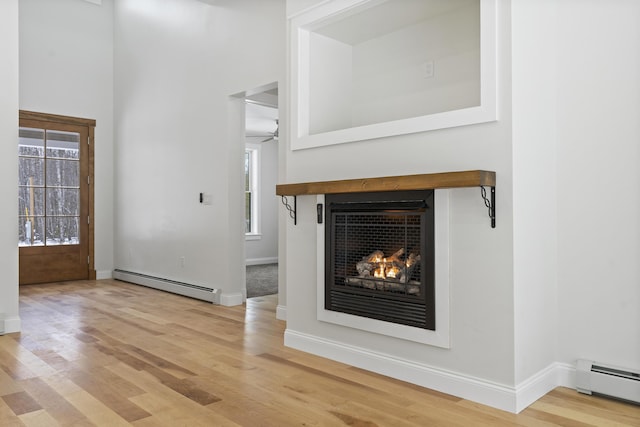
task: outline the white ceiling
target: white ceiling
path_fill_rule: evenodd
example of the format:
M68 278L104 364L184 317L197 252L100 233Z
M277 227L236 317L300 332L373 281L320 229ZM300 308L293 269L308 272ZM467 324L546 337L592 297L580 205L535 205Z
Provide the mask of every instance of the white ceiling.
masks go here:
M278 111L277 107L270 106L253 102L248 97L247 99L245 113L245 132L247 137L257 136L262 137L266 137L271 136L277 127Z
M270 89L262 90L258 92L254 93L247 93L245 98L250 102L267 106L274 108L278 108L278 90L277 86Z

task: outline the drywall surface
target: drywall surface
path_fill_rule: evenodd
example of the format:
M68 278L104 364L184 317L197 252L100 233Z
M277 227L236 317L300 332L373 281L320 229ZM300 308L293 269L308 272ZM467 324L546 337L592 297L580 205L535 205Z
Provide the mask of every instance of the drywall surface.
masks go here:
M557 214L556 157L557 140L556 81L556 59L555 46L557 34L555 2L517 2L512 5L512 84L514 211L514 283L515 385L519 384L553 364L556 359L556 345L558 316L557 295ZM548 30L542 33L538 31L541 25Z
M113 268L113 237L114 233L113 212L113 95L113 0L104 0L100 5L74 0L21 0L19 4L20 16L20 109L39 112L95 119L95 179L94 183L95 205L95 266L99 277L109 276Z
M573 364L578 357L638 370L640 366L640 230L640 122L640 55L640 3L632 0L617 0L605 3L594 0L559 2L557 6L557 121L558 263L558 357L560 361Z
M434 356L427 350L429 363L499 381L510 377L515 387L556 362L570 366L580 357L637 369L640 358L640 297L638 260L640 256L640 194L636 186L640 179L640 131L637 118L640 112L638 24L640 4L631 0L618 0L606 3L596 1L520 2L500 4L500 117L496 123L351 144L341 147L297 151L289 154L287 172L289 182L453 170L490 164L498 174L498 230L513 220L512 245L489 234L483 237L490 251L471 244L483 230L472 230L452 247L452 351ZM470 307L463 313L457 306L474 288L460 281L459 260L462 254L469 255L468 271L481 272L476 284L486 292L475 297L481 307L493 297L514 299L491 313L511 324L514 341L490 342L458 334L454 326L461 323L472 327L466 332L482 330L492 315L470 323L479 307ZM288 304L289 326L322 337L347 337L347 332L329 330L313 320L308 307L297 309L297 304ZM513 363L503 369L486 363L482 368L458 359L456 353L462 339L463 345L480 346L487 359ZM463 216L455 210L463 191L453 191L452 227L454 237L472 211ZM300 282L295 265L312 256L296 250L289 259L290 281ZM487 259L496 250L504 263L493 266L513 275L511 282L488 266ZM287 5L291 15L310 7L310 2L290 0ZM512 185L513 201L505 200L504 185ZM294 290L289 293L289 301L305 298ZM404 347L393 346L395 354L406 355ZM296 244L304 245L309 236L296 237ZM363 347L380 352L384 347L370 344ZM465 209L473 209L471 192ZM287 233L302 234L296 228ZM506 280L501 288L498 279Z
M116 268L192 284L216 288L235 298L244 290L244 139L241 134L245 118L234 117L245 108L229 97L270 82L284 81L285 59L284 55L285 33L284 3L280 1L219 1L209 4L193 0L144 1L126 0L115 3L116 145L115 165L116 187ZM211 196L211 204L199 204L199 193Z
M298 196L297 226L287 221L287 328L291 333L321 342L328 341L403 362L437 369L502 385L512 385L514 381L514 323L512 203L511 190L512 183L510 33L508 8L499 8L499 49L503 54L499 60L500 119L496 122L344 144L303 150L288 151L286 163L287 181L291 183L479 169L495 170L497 174L497 228L491 229L486 207L477 188L450 190L450 231L451 349L444 349L318 321L316 314L316 202L314 196ZM288 2L289 7L296 8L296 2Z
M0 186L3 202L0 206L0 268L2 272L2 278L0 282L0 311L4 319L4 332L17 332L21 329L18 308L18 254L16 222L18 208L17 195L17 187L18 165L17 159L18 121L18 71L19 67L18 40L18 0L9 0L0 3L0 53L3 63L0 69L0 130L0 157L2 164Z

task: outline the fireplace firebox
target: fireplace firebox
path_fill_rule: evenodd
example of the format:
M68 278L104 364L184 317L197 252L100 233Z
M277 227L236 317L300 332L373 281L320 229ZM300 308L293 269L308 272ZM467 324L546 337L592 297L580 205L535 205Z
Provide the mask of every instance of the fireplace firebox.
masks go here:
M400 191L327 194L325 200L325 309L435 331L435 261L434 238L434 190Z

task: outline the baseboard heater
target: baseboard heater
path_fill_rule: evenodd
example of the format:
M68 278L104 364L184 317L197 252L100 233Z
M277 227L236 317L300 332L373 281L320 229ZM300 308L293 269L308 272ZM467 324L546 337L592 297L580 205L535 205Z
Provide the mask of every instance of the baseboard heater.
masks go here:
M118 280L124 281L156 289L218 304L220 304L220 290L186 283L122 270L116 269L113 273L113 277Z
M579 392L591 395L593 394L611 397L640 405L640 373L616 367L609 366L597 363L587 360L578 360L576 367L576 388Z

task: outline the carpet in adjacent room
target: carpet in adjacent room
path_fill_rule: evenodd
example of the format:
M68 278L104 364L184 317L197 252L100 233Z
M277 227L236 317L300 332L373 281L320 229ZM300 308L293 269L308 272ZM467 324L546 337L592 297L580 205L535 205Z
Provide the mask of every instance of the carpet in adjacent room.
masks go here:
M246 267L246 278L247 298L269 295L278 293L278 263L274 264L252 265Z

